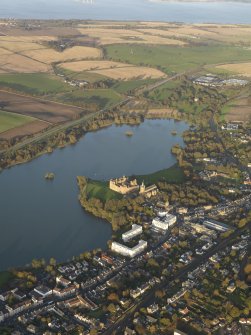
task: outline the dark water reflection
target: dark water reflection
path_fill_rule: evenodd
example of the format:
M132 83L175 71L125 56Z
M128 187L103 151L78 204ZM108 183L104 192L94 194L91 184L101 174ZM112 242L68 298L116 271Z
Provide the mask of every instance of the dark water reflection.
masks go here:
M170 166L175 163L175 159L170 152L171 147L177 143L184 144L181 135L184 130L188 128L187 124L170 120L148 120L139 126L133 128L134 136L128 138L124 133L132 128L128 126L117 127L113 126L93 133L89 133L75 145L56 150L53 154L43 156L29 163L11 168L0 174L0 270L13 266L25 264L33 259L42 257L47 258L54 257L59 260L66 260L88 249L99 247L106 247L106 243L111 235L110 225L89 215L83 211L78 202L78 189L76 183L76 175L83 175L100 180L123 175L144 174L156 171ZM44 176L46 172L54 172L56 176L54 182L45 181ZM173 137L170 132L176 128L179 135Z

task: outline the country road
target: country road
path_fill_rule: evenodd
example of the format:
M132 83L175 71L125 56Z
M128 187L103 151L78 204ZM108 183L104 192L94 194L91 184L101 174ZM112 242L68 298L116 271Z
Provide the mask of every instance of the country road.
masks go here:
M26 146L31 144L36 143L56 133L73 127L98 116L102 113L123 105L132 100L136 97L140 96L142 93L149 92L163 85L168 82L176 79L188 73L189 72L182 72L184 73L177 74L173 76L161 80L149 86L142 89L137 90L135 96L128 96L123 100L113 105L90 114L84 116L76 120L70 121L63 124L58 125L54 127L25 140L15 145L10 148L0 151L0 155L12 152L21 149ZM81 109L83 108L71 105L62 104L62 105ZM25 96L27 95L17 94L15 95L21 96ZM43 101L49 101L39 98L37 99Z

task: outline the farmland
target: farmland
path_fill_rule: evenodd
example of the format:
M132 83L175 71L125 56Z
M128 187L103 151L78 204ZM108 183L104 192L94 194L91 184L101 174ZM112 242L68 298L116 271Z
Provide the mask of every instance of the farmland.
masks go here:
M236 73L243 76L250 77L251 77L251 63L249 62L247 63L238 63L226 64L218 66L217 67L216 69L229 71L233 73Z
M91 59L100 58L102 54L100 50L96 48L88 47L76 46L74 47L66 50L62 52L58 52L58 51L52 49L32 50L24 51L22 54L43 63L50 64L56 62L63 62L68 60L87 59Z
M20 95L11 93L10 92L0 91L0 100L2 105L5 111L17 113L30 117L32 117L46 122L50 125L51 124L68 121L77 118L83 111L79 108L72 106L66 106L57 103Z
M69 89L68 85L65 84L55 76L42 73L32 73L34 74L28 73L16 74L0 74L0 87L6 88L10 88L14 90L19 91L30 94L42 95L51 93L55 94Z
M213 71L228 76L234 73L250 76L250 38L251 26L243 26L207 24L188 25L162 22L83 22L79 21L66 23L56 21L40 22L36 29L26 29L24 22L20 21L14 27L6 25L0 28L4 35L0 37L0 100L2 110L32 118L32 122L27 122L5 131L4 136L9 139L16 136L31 135L60 123L78 119L86 113L92 113L115 104L124 99L126 94L133 95L135 90L153 83L174 74L183 74L191 71ZM169 82L154 90L144 97L151 100L152 106L147 105L147 100L142 99L138 104L145 110L158 110L148 115L166 115L166 109L170 115L176 115L176 105L169 110L164 104L180 84L178 79ZM204 107L200 103L196 108L188 101L181 99L178 108L188 114L199 114ZM227 106L223 113L230 110L235 113L237 107ZM245 107L239 107L246 113L248 107L244 103ZM134 105L131 110L137 110L138 106Z
M63 63L60 67L63 67L61 68L65 69L76 72L83 71L87 71L105 69L125 67L128 67L132 65L128 64L124 64L119 62L107 61L80 61L76 62Z
M35 120L34 119L30 117L12 113L9 113L4 111L0 111L0 133L5 132L13 128L19 127L31 122Z
M242 48L216 45L204 46L172 47L174 46L157 46L153 48L151 46L133 45L130 47L123 45L110 45L105 48L107 57L112 60L130 63L135 65L156 67L168 74L181 72L196 68L202 65L223 63L237 61L245 61L250 60L250 50L246 50Z
M142 32L135 29L116 29L102 27L104 28L100 29L99 27L95 28L90 27L86 29L81 28L79 30L81 34L87 34L89 37L98 38L101 45L122 43L127 44L131 42L138 44L156 44L163 45L184 45L185 42L172 38L158 36L154 36L150 34L146 34Z
M89 71L112 79L119 80L128 80L136 78L140 78L142 79L149 78L154 79L161 78L165 76L165 74L157 69L139 66L133 66L129 64L110 61L82 61L76 62L65 63L60 66L63 68L74 72L81 71Z
M117 103L121 100L121 96L113 89L89 89L84 91L78 90L60 95L57 96L58 102L62 102L67 104L72 103L80 107L86 107L89 105L88 109L92 111L96 111L99 109L110 106Z

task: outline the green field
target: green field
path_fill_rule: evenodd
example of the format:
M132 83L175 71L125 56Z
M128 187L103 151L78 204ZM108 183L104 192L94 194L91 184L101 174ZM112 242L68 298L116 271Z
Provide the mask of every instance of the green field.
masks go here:
M34 121L34 118L17 114L8 112L0 111L0 133L1 133L6 131L28 123Z
M106 107L108 107L121 101L122 97L116 92L112 89L89 89L87 90L75 90L75 91L63 94L57 96L57 100L61 102L73 104L80 106L86 107L86 105L92 105L92 104L96 106L100 109Z
M0 289L6 286L11 279L13 278L13 274L10 272L6 271L4 272L0 272Z
M140 185L143 181L147 185L156 184L159 182L164 181L169 183L182 184L185 180L185 176L182 169L175 165L171 167L148 175L133 176L134 179L135 177ZM88 180L86 191L87 196L89 199L94 198L99 199L104 202L109 200L116 199L121 199L124 197L120 194L109 189L109 184L105 181L100 181Z
M56 72L61 74L71 80L81 80L86 81L90 83L94 83L102 81L109 79L108 77L95 73L86 71L78 72L76 72L61 68L62 67L57 67L56 70Z
M5 88L10 88L14 90L30 94L40 95L49 94L54 94L70 90L71 88L60 79L57 76L40 73L28 73L24 74L0 74L0 87Z
M86 193L89 199L90 198L95 198L99 199L104 202L109 200L116 199L121 199L122 197L122 195L109 189L109 187L108 182L107 182L88 180L87 188L86 189Z
M157 101L162 101L164 100L171 95L176 88L180 86L181 82L180 80L173 80L166 83L160 87L154 90L148 94L148 97L153 99Z
M133 45L129 48L128 45L110 45L105 48L107 58L118 61L131 63L137 65L148 65L156 67L169 74L182 72L203 65L243 61L250 61L250 51L240 47L221 45L193 46L182 47L174 46L157 46ZM133 54L131 51L133 48Z
M117 82L113 87L116 91L122 94L124 94L134 90L143 86L152 84L157 81L153 79L149 79L147 80L139 80L123 81Z
M168 183L173 183L180 184L184 182L185 180L185 176L183 170L176 165L173 166L167 169L161 170L151 174L135 176L136 180L137 178L138 183L142 183L143 182L143 180L146 185L155 184L158 182L164 181Z

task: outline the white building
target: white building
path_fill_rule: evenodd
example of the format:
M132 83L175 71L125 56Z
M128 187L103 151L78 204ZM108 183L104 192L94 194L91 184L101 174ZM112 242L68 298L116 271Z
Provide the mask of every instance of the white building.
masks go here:
M187 335L187 334L183 332L178 330L174 330L174 335Z
M166 215L166 216L159 218L157 217L153 219L152 224L153 229L166 232L169 228L175 224L177 220L177 217L173 215L169 214Z
M112 242L111 249L113 251L120 254L121 255L132 258L136 256L142 252L147 248L147 242L143 240L140 240L138 244L135 247L131 248L128 247L117 242Z
M131 230L127 231L126 233L122 234L122 238L125 242L130 240L135 237L141 234L143 230L142 231L142 226L136 225L138 224L133 224Z
M53 291L49 288L45 286L41 285L41 286L35 288L34 291L44 298L49 296L52 295Z
M210 220L208 219L203 222L203 225L210 229L211 229L221 232L225 232L229 230L230 228L229 226L223 223L210 219Z

